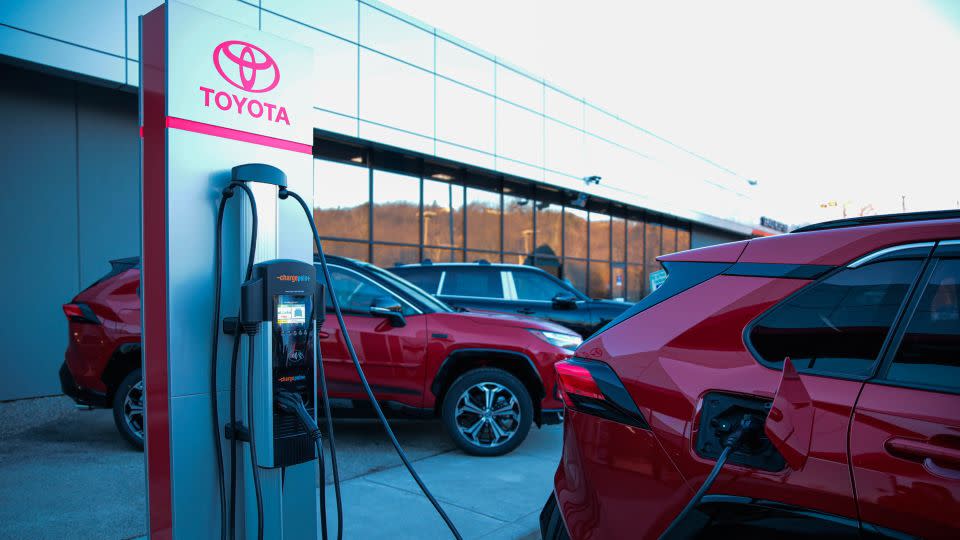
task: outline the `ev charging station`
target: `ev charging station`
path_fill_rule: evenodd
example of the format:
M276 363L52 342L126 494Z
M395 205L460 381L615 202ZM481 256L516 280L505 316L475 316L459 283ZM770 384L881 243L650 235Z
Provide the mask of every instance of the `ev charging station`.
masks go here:
M306 47L172 0L141 17L142 254L142 316L146 413L146 445L149 529L151 538L224 538L222 493L231 494L230 472L236 461L235 537L257 538L258 516L255 480L260 484L263 535L267 538L318 538L316 456L308 431L277 414L273 392L282 387L297 391L314 418L315 320L323 315L323 303L313 266L313 238L303 208L278 196L285 186L313 206L312 122L313 52ZM224 319L241 314L241 283L246 282L241 322L223 332ZM231 426L231 368L236 369L235 417L238 426ZM255 239L255 269L248 268L251 240ZM249 438L256 438L257 463L252 463ZM218 320L214 321L218 284L221 291ZM231 436L237 437L239 450L233 456ZM222 247L222 269L218 275L218 247ZM222 232L218 230L218 204L222 217ZM251 411L256 432L249 434ZM223 490L217 472L225 471ZM212 415L215 393L217 418Z
M323 284L332 284L313 216L312 50L173 0L141 17L140 115L142 143L142 257L141 261L142 343L145 398L148 519L151 538L310 539L327 538L325 489L317 490L316 467L324 478L324 450L316 418L322 401L328 435L337 511L337 539L342 538L343 518L333 425L316 332L326 313ZM462 536L413 467L394 434L364 374L335 295L330 294L330 304L361 384L379 421L408 472L457 540ZM321 264L313 264L313 245Z

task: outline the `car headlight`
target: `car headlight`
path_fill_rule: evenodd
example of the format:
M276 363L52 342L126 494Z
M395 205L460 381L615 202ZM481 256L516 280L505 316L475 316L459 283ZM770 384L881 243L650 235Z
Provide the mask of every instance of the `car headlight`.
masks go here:
M581 336L577 334L556 332L530 329L530 332L545 341L555 346L573 351L581 344L583 340Z

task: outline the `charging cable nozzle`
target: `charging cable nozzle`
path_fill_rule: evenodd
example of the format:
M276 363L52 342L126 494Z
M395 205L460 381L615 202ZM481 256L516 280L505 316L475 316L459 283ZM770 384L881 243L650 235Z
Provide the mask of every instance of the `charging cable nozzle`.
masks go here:
M763 424L763 420L756 415L750 414L744 414L740 419L738 426L723 440L723 446L733 450L742 445L750 445L755 438L762 430Z
M314 442L321 440L321 432L316 422L310 415L300 395L292 392L281 391L276 394L275 400L281 411L297 416L304 427Z

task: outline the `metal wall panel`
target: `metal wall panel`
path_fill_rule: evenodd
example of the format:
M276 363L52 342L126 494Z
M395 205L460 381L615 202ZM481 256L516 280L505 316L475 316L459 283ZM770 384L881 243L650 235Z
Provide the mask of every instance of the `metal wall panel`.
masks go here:
M79 154L77 162L79 223L78 228L80 262L79 287L85 288L108 271L108 260L140 255L140 184L139 147L136 96L84 85L78 85L77 100L77 142Z
M4 128L0 130L0 167L7 190L0 200L0 241L9 255L0 269L0 279L9 286L0 313L9 323L0 328L0 339L5 345L0 360L0 401L61 393L57 374L67 341L67 324L60 306L108 271L110 259L140 254L139 164L136 99L135 95L9 67L0 67L0 78L8 82L0 88L0 117L4 118Z
M78 291L79 265L77 223L77 159L75 89L74 84L19 70L5 68L0 71L0 118L4 119L0 133L0 168L4 192L0 200L0 244L5 254L0 270L0 280L4 285L4 298L0 305L0 316L5 322L0 328L0 375L0 400L61 393L57 373L63 358L67 336L67 324L60 307Z

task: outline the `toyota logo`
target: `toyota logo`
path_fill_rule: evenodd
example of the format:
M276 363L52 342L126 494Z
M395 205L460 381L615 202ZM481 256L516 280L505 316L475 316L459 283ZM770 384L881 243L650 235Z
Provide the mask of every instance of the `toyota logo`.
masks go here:
M279 69L275 61L268 53L258 46L240 40L231 40L220 43L213 51L213 63L221 77L235 87L248 92L261 93L269 91L276 87L280 79Z

